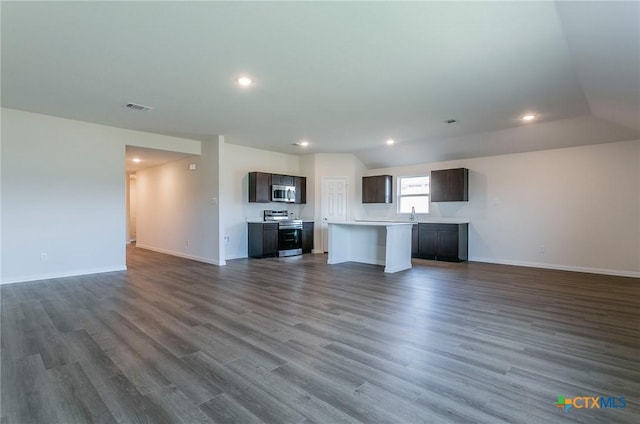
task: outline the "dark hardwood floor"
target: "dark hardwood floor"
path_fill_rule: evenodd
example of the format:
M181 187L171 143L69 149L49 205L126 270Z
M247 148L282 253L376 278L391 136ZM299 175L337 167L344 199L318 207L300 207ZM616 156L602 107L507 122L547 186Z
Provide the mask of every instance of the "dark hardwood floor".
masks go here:
M128 254L129 271L1 286L1 423L324 423L624 423L640 421L640 280L634 279L476 263L446 263L416 260L412 270L386 275L381 267L352 263L328 266L324 255L229 261L226 267L217 267L130 247ZM555 406L558 396L625 397L626 408L562 409Z

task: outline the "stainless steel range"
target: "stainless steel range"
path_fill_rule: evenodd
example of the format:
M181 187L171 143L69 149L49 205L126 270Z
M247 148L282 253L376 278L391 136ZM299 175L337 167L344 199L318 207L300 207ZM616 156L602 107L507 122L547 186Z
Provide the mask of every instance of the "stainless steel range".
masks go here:
M272 210L264 210L264 221L278 222L278 239L279 255L280 257L287 256L302 255L302 244L301 240L303 227L302 220L298 219L290 219L287 209L278 211Z

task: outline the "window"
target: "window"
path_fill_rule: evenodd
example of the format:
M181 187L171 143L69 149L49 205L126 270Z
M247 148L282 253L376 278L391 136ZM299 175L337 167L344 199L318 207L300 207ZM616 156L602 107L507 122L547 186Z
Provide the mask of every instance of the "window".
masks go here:
M412 208L418 213L424 214L429 212L429 176L425 175L421 175L415 176L398 177L398 213L407 214L412 213Z

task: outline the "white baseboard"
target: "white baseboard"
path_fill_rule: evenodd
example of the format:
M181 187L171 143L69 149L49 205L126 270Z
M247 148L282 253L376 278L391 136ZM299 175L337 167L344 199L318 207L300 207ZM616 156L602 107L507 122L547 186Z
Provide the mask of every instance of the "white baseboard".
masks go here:
M616 270L604 268L598 268L563 265L521 261L501 260L492 258L470 257L469 261L489 263L518 266L539 268L548 269L568 271L589 273L636 278L640 278L640 272L623 270Z
M313 249L312 252L314 254L321 254L326 253L321 249Z
M181 252L174 251L155 247L137 243L135 247L170 255L180 257L205 263L220 266L226 265L226 261L217 261L212 259L201 257L195 255L191 255Z
M115 266L111 267L95 268L75 270L65 272L40 274L30 275L18 277L11 277L2 280L1 285L43 280L53 279L77 276L110 272L121 271L125 271L127 270L126 266Z

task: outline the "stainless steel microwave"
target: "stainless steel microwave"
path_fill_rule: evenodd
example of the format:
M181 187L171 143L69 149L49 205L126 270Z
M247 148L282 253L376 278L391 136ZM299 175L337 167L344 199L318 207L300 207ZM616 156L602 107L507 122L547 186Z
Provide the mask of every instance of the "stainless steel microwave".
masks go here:
M272 191L271 200L274 202L278 202L295 203L295 186L276 185L272 185Z

